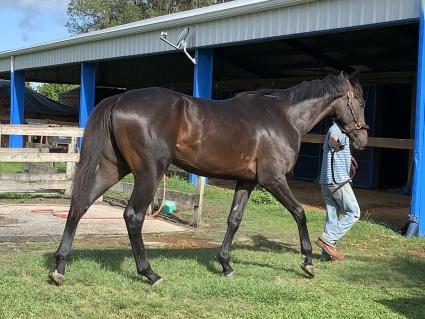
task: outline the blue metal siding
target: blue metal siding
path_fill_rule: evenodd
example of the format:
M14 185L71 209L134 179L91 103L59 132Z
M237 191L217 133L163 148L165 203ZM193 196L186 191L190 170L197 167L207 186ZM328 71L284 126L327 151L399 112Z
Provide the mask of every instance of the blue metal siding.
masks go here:
M25 73L22 71L11 72L11 79L10 83L11 87L10 94L10 124L24 124L24 108L25 86ZM23 147L23 137L16 135L11 135L9 138L9 146L13 148L19 148Z
M414 173L412 193L411 212L411 217L412 221L419 223L419 236L425 236L425 189L424 185L425 181L425 159L424 155L425 150L424 146L425 140L425 64L424 49L425 35L424 30L425 24L424 9L422 7L420 19L419 42L418 60L417 79L416 115L415 132L414 161Z
M79 123L80 127L85 127L88 119L94 107L95 95L95 65L91 63L81 63L81 75L80 98L80 104Z

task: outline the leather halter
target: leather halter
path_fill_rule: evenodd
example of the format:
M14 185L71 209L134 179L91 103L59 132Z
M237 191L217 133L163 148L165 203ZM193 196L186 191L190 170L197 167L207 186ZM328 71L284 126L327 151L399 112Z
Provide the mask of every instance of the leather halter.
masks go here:
M354 98L354 94L352 91L348 91L350 92L347 92L347 106L349 109L354 121L355 125L355 127L349 130L346 130L339 125L335 120L335 122L344 134L349 134L356 130L363 130L361 129L368 130L369 128L369 126L365 124L360 122L355 113L352 106L352 99Z

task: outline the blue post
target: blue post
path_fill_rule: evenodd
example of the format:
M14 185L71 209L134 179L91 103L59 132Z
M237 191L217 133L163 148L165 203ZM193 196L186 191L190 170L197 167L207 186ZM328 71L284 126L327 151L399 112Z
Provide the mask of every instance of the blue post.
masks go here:
M95 96L95 65L92 63L81 63L81 70L80 99L79 125L79 126L84 128L85 127L90 114L94 108Z
M213 68L213 49L196 49L196 64L194 70L193 96L202 98L207 99L211 99L212 95ZM193 174L189 174L189 179L192 184L197 184L197 175Z
M25 87L25 72L21 71L13 71L13 63L12 61L11 75L10 86L10 124L24 124L24 109ZM16 135L11 135L9 138L9 147L14 148L19 148L23 147L23 137Z
M416 113L415 134L414 157L414 174L412 191L411 212L411 221L409 226L408 235L414 235L416 232L420 236L425 236L425 60L424 53L425 35L424 30L425 22L423 0L422 3L419 24L419 41L417 79Z

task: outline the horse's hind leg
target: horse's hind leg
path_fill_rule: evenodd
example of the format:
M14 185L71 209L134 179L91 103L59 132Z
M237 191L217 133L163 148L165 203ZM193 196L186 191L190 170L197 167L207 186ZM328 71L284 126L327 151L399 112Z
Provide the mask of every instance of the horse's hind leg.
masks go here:
M71 202L83 200L84 202L83 195L88 197L87 203L89 204L80 211L76 211L76 208L71 204L70 210L67 219L61 242L58 249L55 254L56 262L54 270L49 273L49 277L52 282L57 285L63 285L65 269L71 250L72 244L79 221L96 199L103 195L106 190L118 182L123 177L129 173L129 170L126 164L122 163L118 165L102 157L96 176L94 185L88 193L80 194L77 199L74 191L73 197Z
M229 253L234 236L238 229L243 216L244 211L245 207L255 183L238 181L236 187L234 195L230 213L228 219L228 226L219 255L218 254L218 259L223 268L223 274L227 276L233 275L234 271L230 265L230 258Z
M273 177L272 180L260 180L260 184L267 190L283 205L288 209L294 218L297 224L299 232L301 248L301 251L304 257L304 261L301 267L309 276L314 277L314 267L312 261L312 248L307 227L307 221L303 207L298 203L291 191L287 182L286 177L283 175Z
M156 274L152 269L146 256L145 249L141 232L148 206L153 200L159 180L151 172L135 175L135 183L133 191L127 207L124 213L124 217L136 265L137 271L139 274L148 278L150 284L153 285L161 281L161 277ZM163 176L160 173L159 176Z

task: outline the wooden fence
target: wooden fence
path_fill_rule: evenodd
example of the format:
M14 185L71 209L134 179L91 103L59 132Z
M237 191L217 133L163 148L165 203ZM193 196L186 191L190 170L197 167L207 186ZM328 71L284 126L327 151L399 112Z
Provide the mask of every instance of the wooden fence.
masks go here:
M187 205L192 207L193 211L193 218L192 225L197 228L200 227L203 204L203 197L205 186L205 177L199 177L195 193L177 192L179 191L166 190L166 194L165 199L174 201L181 204ZM121 182L111 187L111 190L123 193L130 197L133 191L134 185L130 183ZM158 188L155 196L155 200L162 201L163 199L163 188Z
M64 190L66 195L69 195L72 187L72 180L75 170L75 164L79 161L80 157L76 147L78 138L83 136L84 129L76 127L62 127L47 125L18 125L0 124L0 141L2 135L40 136L40 143L27 142L27 148L0 148L0 162L39 163L50 162L48 163L61 162L66 162L66 173L0 173L0 192L34 192L58 190ZM177 203L189 205L193 207L193 225L197 228L200 224L201 218L203 197L205 182L205 178L199 178L196 193L187 193L172 191L166 191L166 199L176 201ZM50 153L49 148L46 144L42 144L43 139L47 137L66 137L71 139L66 153ZM133 188L133 184L123 183L119 183L110 189L131 195ZM162 200L163 194L161 189L158 189L155 199ZM171 168L171 172L179 169Z
M62 127L43 125L16 125L0 124L0 140L2 135L40 136L41 143L27 143L33 147L25 148L0 148L0 163L4 162L25 163L50 163L61 162L66 163L66 169L65 173L6 173L0 174L0 191L7 192L32 192L41 191L64 190L66 194L70 193L73 175L75 170L75 165L79 160L79 155L77 151L77 139L83 136L83 129L75 127ZM66 153L50 153L48 147L42 144L43 139L48 137L66 137L70 139Z

